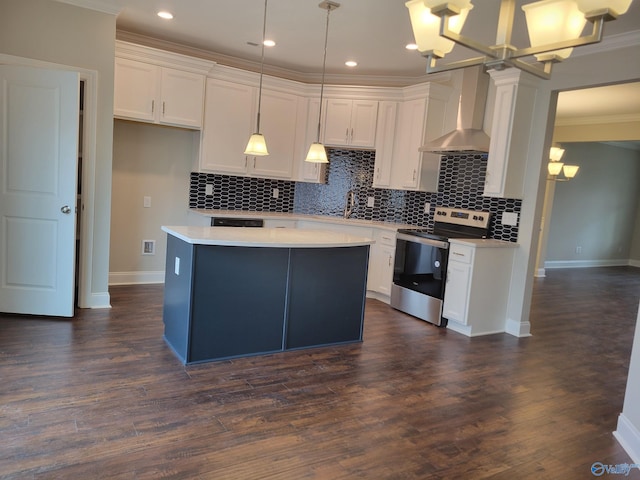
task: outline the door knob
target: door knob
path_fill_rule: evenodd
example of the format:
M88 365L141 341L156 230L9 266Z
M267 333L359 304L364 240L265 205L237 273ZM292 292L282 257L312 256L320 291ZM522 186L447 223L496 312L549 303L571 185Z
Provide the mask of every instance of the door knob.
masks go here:
M71 208L67 205L61 207L61 212L64 214L69 214L71 212Z

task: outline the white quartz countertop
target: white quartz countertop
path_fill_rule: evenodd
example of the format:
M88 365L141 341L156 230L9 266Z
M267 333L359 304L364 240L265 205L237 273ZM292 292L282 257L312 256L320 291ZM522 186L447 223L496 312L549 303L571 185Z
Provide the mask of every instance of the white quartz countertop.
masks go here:
M516 248L519 246L517 243L500 240L492 239L484 239L450 238L449 241L452 244L457 244L469 246L476 248Z
M162 230L190 244L203 245L285 248L325 248L363 246L374 243L373 239L327 230L319 230L268 228L209 227L195 226L161 226Z
M322 215L313 215L294 213L272 212L266 212L231 210L194 209L190 209L190 211L197 214L209 217L256 218L261 218L265 220L282 220L303 221L307 220L329 224L359 226L364 227L373 227L397 231L398 229L417 228L415 225L378 221L337 217Z

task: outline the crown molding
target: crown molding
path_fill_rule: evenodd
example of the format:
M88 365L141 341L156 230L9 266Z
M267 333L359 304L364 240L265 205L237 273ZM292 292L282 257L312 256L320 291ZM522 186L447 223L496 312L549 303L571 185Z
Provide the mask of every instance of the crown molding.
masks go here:
M107 0L54 0L60 3L70 4L71 5L104 13L112 15L117 15L121 12L122 8L118 6L113 4Z
M115 45L115 55L119 58L125 58L150 63L156 65L173 68L178 67L183 70L207 75L216 64L215 62L171 52L128 42L120 40L116 40Z
M555 126L568 126L591 125L595 125L616 124L640 122L640 114L632 113L634 114L601 115L596 116L574 117L557 117L555 121Z
M115 39L124 41L192 57L196 57L214 62L219 65L255 72L260 72L260 63L226 55L207 50L149 36L117 29ZM341 85L389 87L403 87L428 82L449 83L451 76L449 72L429 74L418 76L349 75L325 73L325 84ZM265 64L264 69L265 74L307 84L320 84L322 77L321 73L307 73Z
M633 31L621 34L604 37L602 41L598 43L574 48L569 59L597 53L606 52L622 48L633 46L640 46L640 30Z

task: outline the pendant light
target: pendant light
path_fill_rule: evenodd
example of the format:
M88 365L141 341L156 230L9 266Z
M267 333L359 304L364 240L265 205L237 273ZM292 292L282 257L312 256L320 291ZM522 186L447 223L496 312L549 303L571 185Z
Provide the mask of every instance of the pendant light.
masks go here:
M320 100L316 141L311 144L305 160L306 162L317 163L328 163L328 160L325 147L320 141L321 120L324 84L325 77L326 61L329 23L329 16L331 11L334 10L340 6L340 4L328 0L320 3L318 6L323 9L327 10L325 33L324 54L323 61L320 96Z
M262 89L264 65L264 56L266 29L267 5L268 0L265 0L263 27L261 50L261 63L259 87L258 108L256 126L256 132L251 135L244 152L245 155L264 156L269 155L266 143L264 136L260 132L260 124L261 102Z

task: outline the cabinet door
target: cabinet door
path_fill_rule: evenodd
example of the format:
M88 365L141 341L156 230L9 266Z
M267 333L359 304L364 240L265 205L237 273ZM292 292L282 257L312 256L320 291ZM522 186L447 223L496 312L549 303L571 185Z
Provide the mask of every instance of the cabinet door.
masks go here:
M379 107L375 145L375 160L373 186L376 187L389 188L391 184L391 169L393 154L393 143L396 130L397 102L384 101L379 103Z
M243 85L215 79L209 79L206 86L205 101L204 124L201 139L200 170L242 175L247 173L247 158L243 153L252 130L255 126L255 88Z
M425 99L417 99L405 102L401 107L401 110L398 129L394 146L394 161L395 163L392 175L393 186L397 188L406 189L416 189L418 185L420 154L418 148L422 145L424 128L426 101Z
M466 325L468 320L467 316L469 292L472 265L449 260L448 264L447 275L447 280L443 305L443 317Z
M350 128L348 137L349 141L349 145L357 147L365 147L372 148L375 146L378 105L378 101L372 101L354 100L353 103L351 113Z
M160 122L172 125L201 128L203 112L205 79L203 75L167 68L161 68L161 101Z
M159 88L158 81L159 67L152 65L127 59L115 58L114 93L114 116L121 118L151 122L157 121L157 112L160 106L156 104Z
M351 125L351 120L352 100L326 99L325 108L326 113L324 125L324 141L325 145L344 146L349 145L349 136Z
M326 178L326 164L313 163L307 162L305 160L310 145L318 140L318 123L322 124L322 119L319 120L319 99L308 100L307 110L306 131L304 145L299 156L296 160L297 166L297 174L296 179L299 181L317 183L324 183ZM321 130L320 137L322 139L323 133Z
M297 118L299 97L290 94L266 90L263 89L261 105L261 132L265 135L269 156L250 157L251 174L258 176L291 179L293 172L293 164L296 147L296 132L299 119Z

